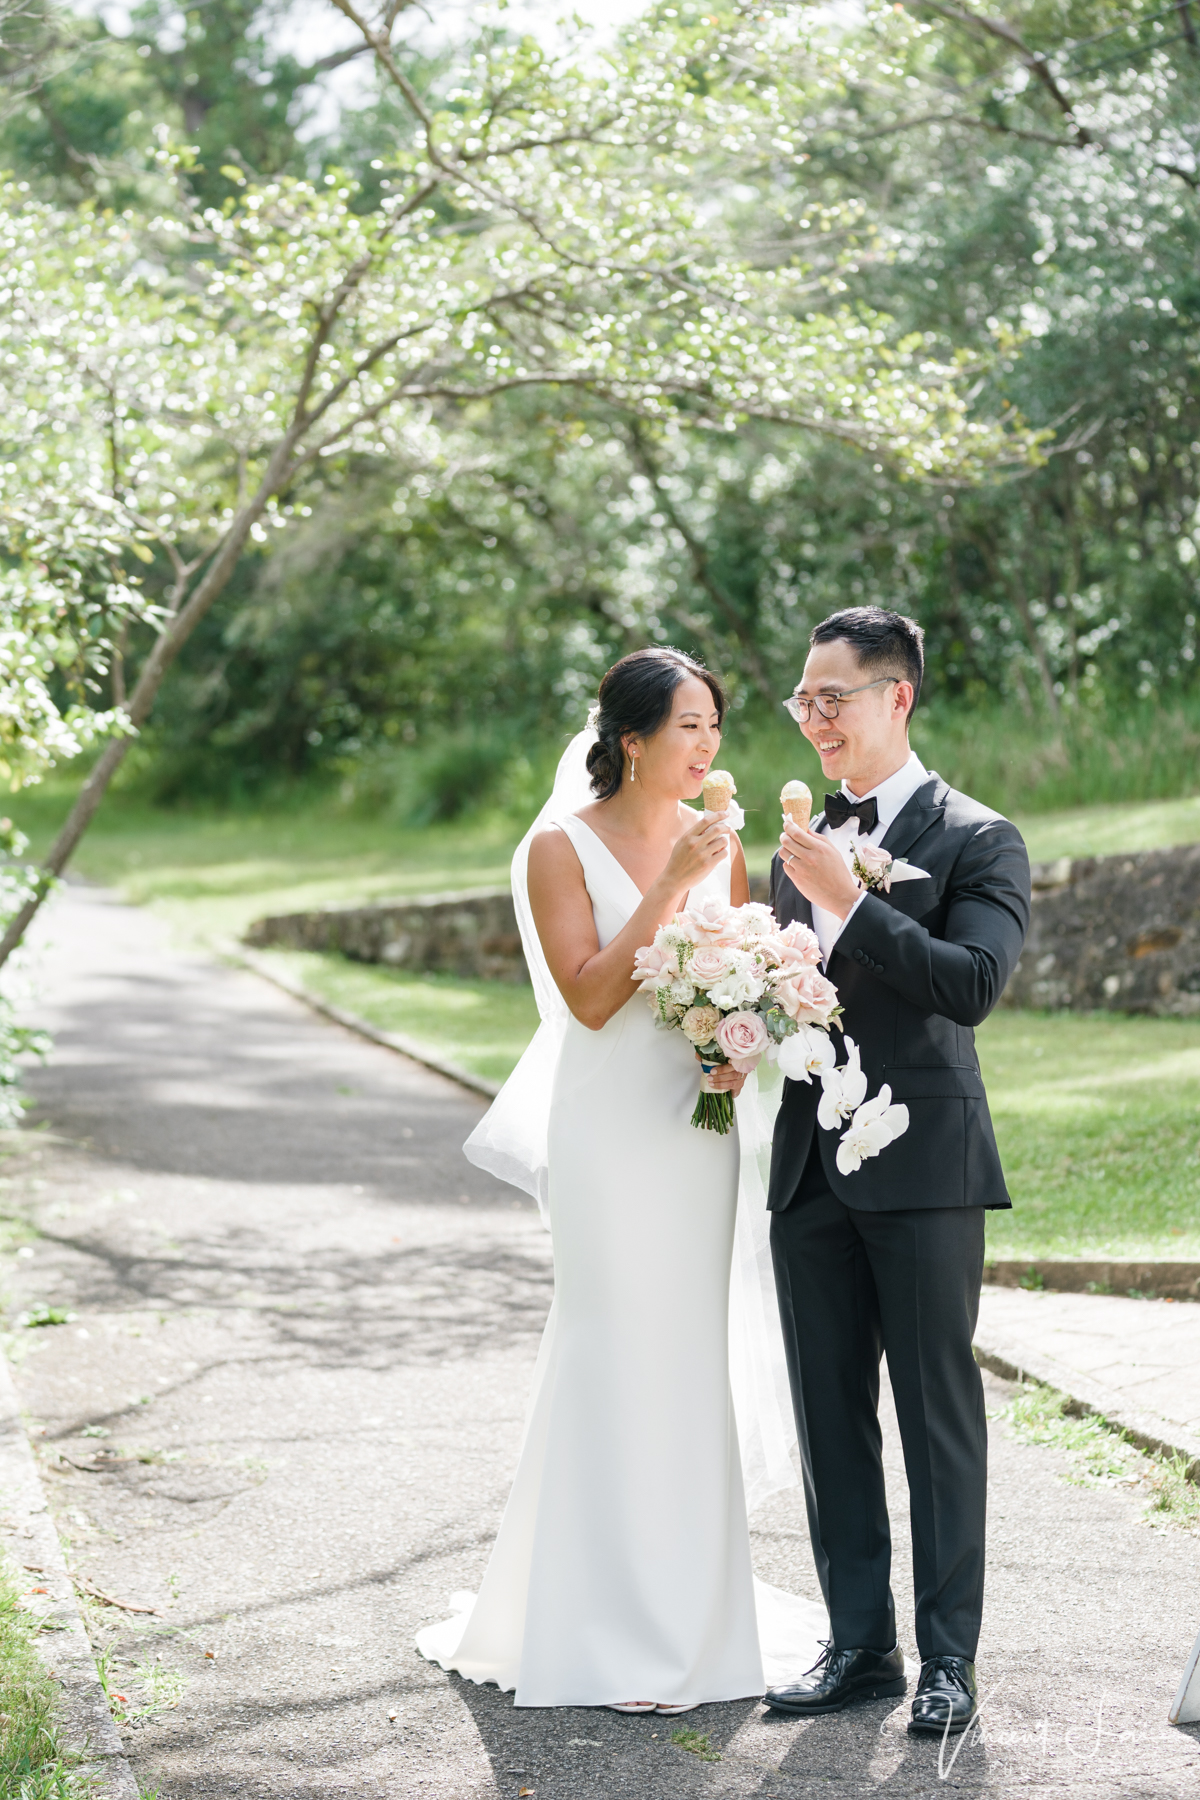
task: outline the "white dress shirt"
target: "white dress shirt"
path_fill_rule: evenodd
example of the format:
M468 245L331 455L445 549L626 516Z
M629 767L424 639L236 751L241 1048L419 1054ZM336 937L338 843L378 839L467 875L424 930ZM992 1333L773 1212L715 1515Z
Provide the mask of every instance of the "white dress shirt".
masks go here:
M875 797L878 813L877 826L864 840L877 846L903 807L929 776L916 752L910 752L907 763L866 795L855 795L844 780L840 791L853 800ZM827 963L830 954L846 924L866 896L864 891L843 919L814 905L812 911L823 962ZM852 839L864 839L857 817L852 817L835 830L823 826L822 832L841 852L848 867L851 860L850 844Z

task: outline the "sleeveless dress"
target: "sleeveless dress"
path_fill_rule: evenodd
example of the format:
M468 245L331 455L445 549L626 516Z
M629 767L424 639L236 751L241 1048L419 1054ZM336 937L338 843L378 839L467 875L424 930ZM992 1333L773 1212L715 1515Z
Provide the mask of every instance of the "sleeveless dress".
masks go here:
M657 1030L646 998L638 993L597 1032L570 1018L554 1081L549 1140L549 1197L556 1293L541 1346L518 1469L479 1596L455 1596L459 1615L417 1635L420 1654L466 1677L514 1691L516 1706L592 1706L637 1699L676 1703L711 1702L762 1694L765 1683L755 1596L777 1628L782 1604L793 1669L815 1659L824 1610L754 1583L728 1359L729 1289L739 1165L736 1129L725 1138L689 1125L698 1090L699 1064L682 1033ZM643 898L631 877L582 818L561 820L581 863L602 948L621 931ZM692 889L690 900L730 896L728 860Z

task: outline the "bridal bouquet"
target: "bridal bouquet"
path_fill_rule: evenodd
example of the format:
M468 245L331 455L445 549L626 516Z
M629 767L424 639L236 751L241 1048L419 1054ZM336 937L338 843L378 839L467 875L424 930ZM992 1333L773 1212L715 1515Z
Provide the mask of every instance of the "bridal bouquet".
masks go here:
M845 1039L848 1061L840 1067L830 1033L842 1012L836 988L819 970L820 952L816 933L798 921L780 928L769 906L757 902L737 907L709 898L657 929L653 944L637 951L633 975L649 998L659 1028L682 1031L695 1048L703 1070L692 1126L727 1134L734 1120L733 1096L727 1091L713 1091L709 1078L714 1067L724 1063L749 1074L764 1057L776 1061L787 1078L808 1083L818 1075L824 1088L817 1117L823 1129L844 1130L836 1155L840 1173L850 1174L908 1129L908 1108L893 1103L886 1084L872 1101L866 1101L867 1082L853 1039Z
M828 1035L840 1012L836 987L819 971L820 952L815 932L798 922L780 929L769 907L758 902L737 907L709 898L657 929L653 944L637 951L633 975L649 998L660 1028L681 1030L694 1047L702 1065L701 1089L691 1124L725 1134L733 1122L733 1099L729 1091L713 1091L709 1079L713 1068L724 1062L747 1074L766 1056L774 1058L787 1043L789 1060L805 1078L837 1061Z

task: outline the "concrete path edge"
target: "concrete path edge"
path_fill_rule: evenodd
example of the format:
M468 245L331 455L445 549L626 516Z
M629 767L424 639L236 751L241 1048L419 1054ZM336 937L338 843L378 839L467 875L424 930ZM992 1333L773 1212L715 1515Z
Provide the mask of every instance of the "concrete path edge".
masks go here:
M984 1282L1001 1287L1039 1287L1058 1292L1090 1292L1109 1295L1200 1301L1200 1263L1159 1260L1125 1261L1102 1261L1028 1259L1020 1260L990 1260L985 1263Z
M977 1337L973 1349L978 1364L1009 1381L1030 1381L1064 1395L1070 1410L1081 1415L1098 1415L1114 1427L1125 1432L1136 1446L1151 1453L1182 1457L1187 1461L1187 1478L1200 1484L1200 1438L1189 1433L1184 1427L1153 1412L1132 1409L1126 1400L1090 1377L1045 1354L1030 1354L1018 1345L997 1340L986 1342Z
M356 1015L323 1000L284 972L271 966L265 957L243 946L225 939L214 946L223 958L245 968L271 983L326 1018L378 1045L416 1061L473 1092L494 1099L502 1085L473 1074L452 1061L438 1056L426 1046L402 1034L383 1031Z
M107 1702L33 1452L21 1418L17 1394L7 1360L0 1355L0 1525L5 1549L18 1568L31 1573L48 1594L31 1598L39 1616L49 1621L34 1641L40 1658L61 1688L57 1721L64 1746L82 1757L103 1800L138 1800L139 1791Z

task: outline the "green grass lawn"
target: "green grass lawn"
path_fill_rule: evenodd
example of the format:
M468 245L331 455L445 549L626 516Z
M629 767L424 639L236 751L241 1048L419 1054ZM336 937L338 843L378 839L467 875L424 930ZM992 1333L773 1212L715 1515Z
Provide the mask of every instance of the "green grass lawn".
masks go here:
M1078 1014L1039 1014L1003 1009L992 1016L978 1034L979 1051L1014 1211L988 1215L988 1250L993 1257L1200 1259L1200 1021Z
M981 1055L1016 1210L989 1219L989 1250L996 1256L1200 1256L1200 1022L1001 1012L980 1033ZM106 805L75 860L79 872L160 913L185 943L238 936L255 917L336 902L502 884L519 829L503 816L414 831L348 814L329 801L251 812L157 811L119 792ZM318 995L385 1028L428 1042L436 1052L489 1079L503 1079L536 1025L530 990L512 986L408 975L325 956L272 953ZM1139 805L1094 807L1019 820L1035 860L1200 840L1200 797ZM47 787L13 799L13 810L37 849L45 847L69 803L68 789ZM766 869L770 847L750 851L751 868Z
M346 900L367 900L507 884L511 858L519 833L505 818L405 831L319 803L270 810L217 812L150 808L120 793L111 796L79 848L71 868L85 879L118 889L131 903L147 904L170 923L181 940L192 942L239 936L253 920L267 914L311 909ZM48 786L9 801L11 814L31 839L31 855L46 849L71 800L69 791Z

